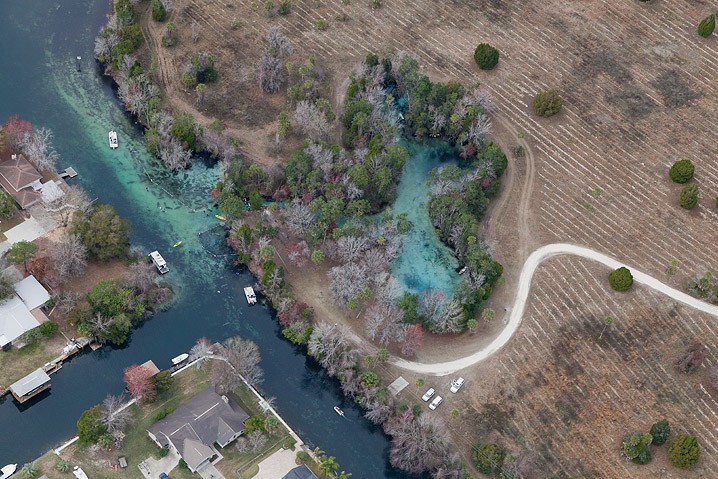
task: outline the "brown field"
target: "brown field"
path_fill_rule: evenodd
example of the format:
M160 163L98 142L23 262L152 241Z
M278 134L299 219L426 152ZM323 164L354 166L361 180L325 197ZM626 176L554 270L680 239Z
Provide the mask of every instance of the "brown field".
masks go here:
M294 1L291 15L268 18L262 3L255 9L249 1L174 0L178 7L171 18L179 26L180 46L170 51L157 47L162 26L151 25L158 79L169 91L173 105L195 111L193 93L182 91L178 74L190 53L201 47L218 55L219 82L208 89L203 124L218 116L237 134L252 157L270 163L285 156L268 152L277 112L289 108L284 97L259 94L250 65L258 59L268 26L280 24L295 46L294 62L301 62L313 51L327 73L327 95L340 104L343 78L370 50L382 54L404 49L418 54L433 79L485 84L495 94L500 111L495 120L502 146L510 146L522 131L533 155L512 162L504 194L491 217L487 233L506 268L507 283L491 301L497 312L512 303L512 281L528 253L544 243L570 242L608 253L680 289L688 278L715 268L714 244L718 235L718 166L714 160L718 134L718 39L698 37L695 26L711 9L710 3L699 1L564 1L486 0L472 1L386 0L383 7L372 13L365 0ZM703 385L705 368L689 377L674 372L671 358L688 342L699 338L710 349L708 365L716 365L717 335L712 318L675 304L641 287L623 296L606 290L604 269L581 259L562 258L549 261L537 271L525 321L512 342L495 358L463 374L471 379L464 391L441 408L449 423L449 410L470 397L475 426L454 428L458 443L493 437L509 445L536 451L546 477L715 477L718 473L716 394ZM704 451L696 469L683 473L666 463L666 447L655 450L652 464L640 468L622 460L618 448L623 433L644 429L665 416L677 431L696 432ZM667 178L668 165L681 157L693 160L701 196L698 208L688 213L677 205L678 187ZM536 119L529 107L536 92L556 87L565 99L562 113L550 119ZM501 60L496 70L481 73L472 61L473 48L484 40L501 50ZM479 335L436 347L460 352L477 345ZM192 44L188 27L193 18L204 27L198 43ZM617 320L598 342L602 319L610 313ZM319 32L314 23L321 17L330 21L328 30ZM675 276L665 273L672 259L679 261ZM230 28L236 17L239 29Z

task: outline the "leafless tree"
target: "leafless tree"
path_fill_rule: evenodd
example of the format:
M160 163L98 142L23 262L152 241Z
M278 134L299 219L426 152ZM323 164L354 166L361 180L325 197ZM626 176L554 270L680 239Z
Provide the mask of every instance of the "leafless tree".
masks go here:
M375 424L382 424L390 417L393 411L393 404L379 401L377 399L372 401L368 401L366 405L366 411L364 416Z
M192 40L195 44L197 42L201 31L202 31L202 26L195 20L193 20L191 24L191 34Z
M333 168L334 158L334 152L318 143L310 143L304 151L312 158L314 168L323 170L325 182L329 180Z
M403 312L391 304L379 301L375 301L367 310L366 315L366 334L372 340L376 339L381 344L385 345L395 341L399 342L403 340L406 334L406 325L403 321L404 316Z
M151 263L136 263L129 266L129 270L125 276L126 284L134 290L139 300L154 305L163 303L169 299L172 291L168 288L160 285L156 282L157 275L155 269Z
M189 352L189 361L193 361L197 359L205 357L211 354L213 350L213 345L209 339L204 337L198 339L196 343L192 347Z
M255 430L248 435L247 439L250 446L253 451L259 451L267 442L267 438L264 433L260 430Z
M444 333L455 333L461 331L461 322L463 318L463 309L461 304L457 299L453 299L444 305L441 312L434 323L434 328L437 332Z
M143 117L147 114L149 106L149 101L151 98L159 95L159 89L146 74L142 73L132 78L127 78L126 80L119 82L118 91L118 96L124 104L127 110L139 117Z
M486 142L487 138L491 131L491 121L483 112L469 127L467 134L469 141L477 147L481 146Z
M56 163L59 157L52 144L53 134L51 130L46 128L40 128L33 133L26 134L21 141L21 148L28 160L36 168L41 171L54 171Z
M432 473L432 479L460 479L464 478L466 473L465 468L461 460L461 456L457 453L452 453L444 464L438 468L435 472ZM505 479L512 479L514 478L508 475Z
M263 378L263 372L259 366L259 363L261 359L257 345L253 342L237 336L226 339L222 344L216 346L214 354L222 359L213 361L212 374L214 379L218 379L215 383L218 387L225 391L230 391L236 388L241 382L241 377L251 384L256 385L262 382Z
M707 354L707 349L701 342L694 342L685 349L675 362L675 366L680 372L689 373L697 369L701 365Z
M320 362L330 375L334 376L339 372L350 368L356 365L357 358L355 353L352 349L347 335L342 326L325 322L321 322L316 324L312 332L308 345L308 350L311 355Z
M192 154L191 151L185 150L176 138L172 138L171 140L160 146L160 157L164 164L171 170L175 171L186 168L191 162L191 158Z
M125 397L121 396L107 395L102 404L103 407L101 411L101 421L112 435L121 431L131 418L132 414L129 408L123 408L125 401Z
M78 186L69 186L63 196L61 196L46 204L46 210L52 214L61 226L65 227L69 224L72 217L76 211L87 212L91 205L90 199L85 190Z
M276 26L272 26L268 31L266 38L268 44L268 48L272 50L277 57L284 57L289 55L293 52L293 48L289 40L281 31L280 27Z
M495 112L497 108L493 95L486 87L475 88L465 99L465 102L470 105L477 105L481 107L484 113L490 114Z
M386 432L393 437L390 453L390 461L393 466L412 473L418 473L435 470L442 466L447 460L449 451L449 437L447 432L436 416L425 414L414 416L411 410L407 410L401 415L385 425Z
M505 477L513 479L536 479L539 477L537 472L538 468L536 461L536 457L532 454L527 452L513 452L507 455L502 466L502 473Z
M368 239L364 236L346 235L348 236L342 236L337 242L337 253L343 262L353 262L358 260L360 256L366 251L369 246Z
M350 299L358 296L360 291L370 285L370 279L366 274L366 267L360 264L350 263L344 265L333 267L328 274L330 281L330 292L333 300L338 304L344 305Z
M299 198L295 198L290 205L284 212L286 222L292 234L299 236L304 236L309 229L315 222L315 215Z
M98 35L95 39L94 54L96 58L109 58L110 53L112 49L120 42L120 38L116 31L112 30L108 30L107 34L103 35Z
M267 34L267 46L261 55L259 63L255 67L258 81L261 90L267 93L273 93L279 90L285 78L285 71L283 62L283 58L292 53L292 47L287 37L284 36L279 28L275 26L270 29Z
M446 295L441 291L434 289L424 289L419 296L419 313L426 317L428 322L435 324L441 315L444 308L444 304L446 301Z
M325 140L329 132L329 123L324 112L313 103L307 100L302 100L297 105L294 115L295 125L300 132L308 136L310 140L315 141Z
M73 234L63 234L58 241L49 243L49 255L54 271L60 279L78 276L83 273L87 265L87 249L78 236Z
M105 317L98 312L88 321L88 328L91 335L95 337L105 337L113 323L113 318Z

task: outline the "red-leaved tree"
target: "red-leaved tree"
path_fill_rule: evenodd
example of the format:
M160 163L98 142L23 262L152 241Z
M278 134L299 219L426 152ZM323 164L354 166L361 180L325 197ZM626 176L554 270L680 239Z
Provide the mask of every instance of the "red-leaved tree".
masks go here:
M3 127L6 137L6 144L8 148L14 152L20 149L21 141L26 134L32 134L33 130L32 124L28 121L21 119L19 115L12 115L5 123Z
M413 356L423 342L424 333L421 324L412 324L407 330L406 336L401 349L402 354L409 356Z
M135 364L125 368L123 378L131 397L138 402L151 402L156 396L156 392L151 380L152 374L149 370L139 365Z
M282 326L288 326L300 320L309 321L313 315L313 309L304 302L297 302L290 306L279 312L278 317L279 321Z

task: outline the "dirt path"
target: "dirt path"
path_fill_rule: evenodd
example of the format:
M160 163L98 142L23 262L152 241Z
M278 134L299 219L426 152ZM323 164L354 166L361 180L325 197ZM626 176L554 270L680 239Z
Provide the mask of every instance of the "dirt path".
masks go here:
M545 260L556 255L569 254L596 261L612 269L624 266L624 263L612 257L591 249L571 244L561 243L556 243L540 247L531 254L523 265L517 289L516 299L513 305L509 322L502 332L488 345L472 354L455 360L432 364L412 362L401 359L395 359L390 362L394 365L416 373L440 376L444 376L473 365L489 357L501 349L511 338L520 326L530 290L532 280L537 267ZM634 281L649 287L679 302L683 303L700 311L718 317L718 306L709 304L671 287L651 276L628 265L634 277Z

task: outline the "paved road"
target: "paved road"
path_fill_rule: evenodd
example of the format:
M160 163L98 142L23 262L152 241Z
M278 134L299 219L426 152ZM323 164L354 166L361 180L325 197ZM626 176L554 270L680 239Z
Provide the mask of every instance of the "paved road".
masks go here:
M450 361L438 363L422 363L398 359L392 359L391 363L401 368L421 374L440 376L444 376L473 365L491 356L501 349L510 340L521 324L534 273L541 262L553 256L568 254L594 260L612 269L626 265L631 271L635 282L644 285L698 310L709 314L718 317L718 306L707 303L669 286L655 278L609 256L591 249L571 244L557 243L541 247L534 251L527 259L522 268L515 300L511 310L509 320L505 328L490 344L478 351L465 357Z

